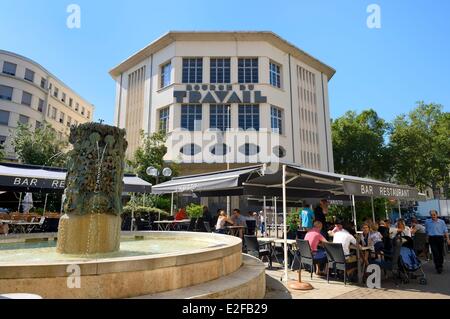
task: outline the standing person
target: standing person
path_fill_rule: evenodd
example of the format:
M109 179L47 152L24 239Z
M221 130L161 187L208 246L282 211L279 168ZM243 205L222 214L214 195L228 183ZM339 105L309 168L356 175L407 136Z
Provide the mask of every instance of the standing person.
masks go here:
M260 229L262 237L263 236L265 236L265 222L264 215L263 211L260 211L259 214Z
M328 235L328 233L327 235L328 227L326 220L326 216L328 213L328 202L326 199L322 199L320 202L319 206L317 206L314 212L314 217L315 221L319 221L322 223L323 227L321 231L321 233L326 239Z
M444 221L438 218L437 210L430 210L431 219L426 220L425 224L426 232L428 236L428 241L432 252L433 260L437 273L441 275L443 268L444 242L445 243L444 239L446 239L448 245L450 241L447 227Z
M305 228L307 231L311 229L313 227L314 217L314 213L310 207L308 206L306 202L304 202L303 205L304 206L300 213L301 227Z

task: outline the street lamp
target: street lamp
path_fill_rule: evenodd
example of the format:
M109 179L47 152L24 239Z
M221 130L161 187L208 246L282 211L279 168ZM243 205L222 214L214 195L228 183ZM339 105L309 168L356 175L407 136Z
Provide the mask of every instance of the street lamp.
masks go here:
M157 168L151 166L146 169L146 173L147 175L155 177L156 181L156 184L158 184L159 180L160 173L165 177L170 177L172 174L173 173L171 168L167 167L163 168L161 172L159 172Z

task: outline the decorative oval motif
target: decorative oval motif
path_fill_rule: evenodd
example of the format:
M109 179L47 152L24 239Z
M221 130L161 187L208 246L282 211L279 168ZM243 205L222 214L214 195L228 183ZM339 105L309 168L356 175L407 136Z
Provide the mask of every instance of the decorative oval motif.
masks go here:
M218 156L223 156L227 154L230 150L228 146L226 144L222 143L223 144L217 144L212 146L210 149L211 154Z
M180 150L180 154L181 153L188 156L192 156L197 154L201 152L201 148L199 145L191 143L192 144L187 144L183 146Z
M282 158L286 156L286 150L281 146L274 146L272 150L274 155L278 157L278 158Z
M247 144L242 145L239 147L239 151L240 153L245 155L246 156L250 156L258 154L260 151L260 147L257 145L249 143L245 143Z

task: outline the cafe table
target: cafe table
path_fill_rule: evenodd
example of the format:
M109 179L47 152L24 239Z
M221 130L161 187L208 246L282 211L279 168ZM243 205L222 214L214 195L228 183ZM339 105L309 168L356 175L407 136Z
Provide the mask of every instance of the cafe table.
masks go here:
M232 236L240 237L241 238L243 237L243 233L246 227L244 226L238 226L232 225L234 226L226 226L227 231L228 229L228 234Z

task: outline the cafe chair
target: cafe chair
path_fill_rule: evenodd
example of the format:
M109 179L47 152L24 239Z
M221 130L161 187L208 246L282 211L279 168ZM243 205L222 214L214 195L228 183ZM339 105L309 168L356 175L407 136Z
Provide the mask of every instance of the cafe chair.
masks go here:
M294 260L297 256L297 254L300 258L300 268L305 265L309 265L309 270L311 274L311 279L313 278L313 274L315 271L315 264L313 256L309 242L306 240L301 239L297 239L296 241L297 247L297 253L294 258Z
M327 277L327 281L329 284L329 269L333 269L336 279L338 270L343 271L344 275L344 283L346 286L347 280L347 271L351 269L350 264L346 262L346 260L343 249L342 244L338 243L325 243L324 241L323 245L325 249L327 257L328 266Z
M429 257L427 243L427 234L425 233L415 233L414 237L413 238L413 244L414 250L417 256L421 256L425 255L424 257L429 261Z
M246 253L255 257L256 257L262 261L265 257L268 261L270 270L272 267L272 261L270 243L259 243L256 236L250 235L244 235L244 241L245 249Z
M204 224L204 228L206 232L210 233L212 232L210 224L208 221L204 221L203 224Z

